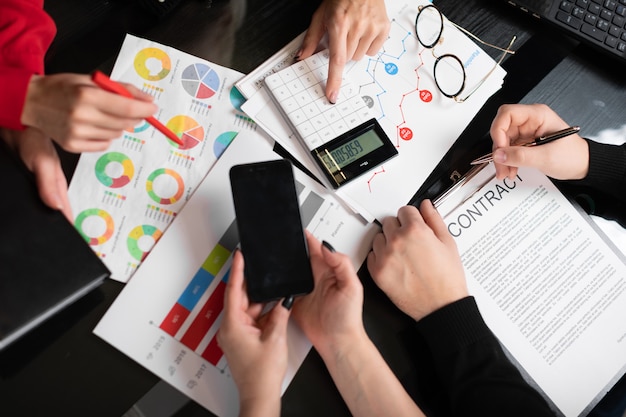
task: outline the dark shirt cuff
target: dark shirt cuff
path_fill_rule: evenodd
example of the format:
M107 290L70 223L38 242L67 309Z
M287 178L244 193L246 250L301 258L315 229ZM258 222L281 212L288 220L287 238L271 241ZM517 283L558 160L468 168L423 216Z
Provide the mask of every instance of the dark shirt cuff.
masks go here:
M418 332L422 334L433 350L444 354L453 353L477 342L487 339L496 339L484 321L473 296L468 296L439 309L415 323Z
M581 185L588 186L602 191L608 194L613 195L619 198L623 198L622 192L626 179L626 144L619 146L601 143L586 139L589 147L589 170L587 176L581 180L572 182Z

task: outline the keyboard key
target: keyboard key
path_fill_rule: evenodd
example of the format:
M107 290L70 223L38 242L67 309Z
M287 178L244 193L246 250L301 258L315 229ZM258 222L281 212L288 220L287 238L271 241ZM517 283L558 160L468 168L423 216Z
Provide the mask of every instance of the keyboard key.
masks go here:
M596 15L588 14L587 14L584 19L585 22L593 26L595 26L596 25L598 21L598 17Z
M576 18L579 19L583 19L586 14L585 10L579 7L575 7L572 11L571 15Z
M614 15L613 11L608 10L604 9L605 10L602 10L600 14L600 18L610 22L611 21L612 21Z
M600 5L598 4L593 3L587 8L588 12L596 16L600 14L601 10L602 10Z
M599 19L597 24L596 27L598 29L604 32L607 32L609 28L609 23L605 20Z
M610 47L615 48L617 45L618 40L615 38L611 36L607 36L607 37L605 40L605 44Z
M569 14L574 6L573 3L566 1L561 1L559 8Z
M587 24L583 24L580 29L582 33L583 33L600 42L603 42L606 36L607 35L603 32L597 29L597 28Z
M576 29L579 29L582 23L582 20L574 17L569 14L565 13L566 12L559 11L556 16L556 19Z
M619 27L612 25L611 25L608 32L609 35L618 39L621 33L621 29Z

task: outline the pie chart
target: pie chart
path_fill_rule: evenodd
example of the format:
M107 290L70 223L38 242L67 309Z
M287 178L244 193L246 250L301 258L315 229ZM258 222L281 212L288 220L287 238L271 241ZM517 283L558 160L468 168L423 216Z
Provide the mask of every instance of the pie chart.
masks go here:
M151 47L143 49L137 53L134 62L134 67L138 75L147 80L152 81L158 81L164 79L169 73L171 69L171 61L167 53L160 49Z
M180 149L192 149L204 140L204 129L197 121L190 117L185 115L178 115L169 120L165 125L174 132L177 136L181 138L183 145L180 145L170 140L170 143Z
M237 134L237 132L230 131L220 134L215 140L213 146L213 150L216 157L219 158L224 151L225 151L229 144L230 144Z
M124 154L117 152L110 152L101 156L97 161L95 167L95 174L98 180L104 185L111 188L119 188L124 186L130 182L134 174L134 167L132 161Z
M181 77L182 85L186 92L198 99L206 99L212 97L219 88L219 77L216 71L204 64L200 63L196 63L185 68Z

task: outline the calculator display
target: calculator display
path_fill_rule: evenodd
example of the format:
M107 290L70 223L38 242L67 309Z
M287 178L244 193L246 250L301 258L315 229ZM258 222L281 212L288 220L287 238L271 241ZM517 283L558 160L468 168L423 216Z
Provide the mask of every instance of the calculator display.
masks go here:
M334 172L357 160L367 154L383 146L383 141L374 130L369 130L359 136L340 146L334 149L329 151L329 154L321 154L325 164L331 172Z
M313 155L334 188L338 188L346 183L372 169L398 154L397 150L374 117L365 122L312 151Z

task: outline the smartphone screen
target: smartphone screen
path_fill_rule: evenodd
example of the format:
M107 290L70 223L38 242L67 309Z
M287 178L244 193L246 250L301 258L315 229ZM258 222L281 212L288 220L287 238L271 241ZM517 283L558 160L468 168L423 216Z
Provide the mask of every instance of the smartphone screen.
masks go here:
M246 283L249 299L255 302L263 302L293 295L300 295L308 293L313 290L313 280L295 184L292 165L287 159L280 159L233 166L230 170L230 179L241 249L244 258Z

